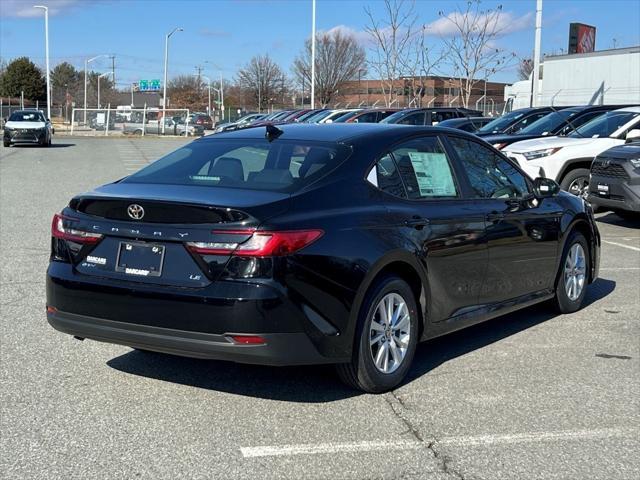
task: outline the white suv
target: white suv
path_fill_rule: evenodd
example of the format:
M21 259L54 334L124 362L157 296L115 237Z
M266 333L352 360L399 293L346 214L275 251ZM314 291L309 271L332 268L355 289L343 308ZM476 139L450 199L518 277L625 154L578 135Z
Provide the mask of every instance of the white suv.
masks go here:
M580 127L566 137L546 137L513 143L503 150L507 156L517 161L525 171L533 177L541 176L556 180L564 190L577 195L586 195L588 189L590 166L593 158L607 149L624 143L627 138L640 136L640 124L640 107L634 106L611 111L595 118Z

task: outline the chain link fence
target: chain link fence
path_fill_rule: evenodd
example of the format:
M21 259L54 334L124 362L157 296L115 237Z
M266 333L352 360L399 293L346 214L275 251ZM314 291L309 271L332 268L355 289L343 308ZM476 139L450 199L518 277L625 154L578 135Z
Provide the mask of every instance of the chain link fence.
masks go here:
M204 135L204 126L193 123L189 109L166 109L163 117L163 109L156 107L134 108L120 106L112 109L110 105L105 108L76 108L72 110L69 132L71 135L104 136L200 136Z

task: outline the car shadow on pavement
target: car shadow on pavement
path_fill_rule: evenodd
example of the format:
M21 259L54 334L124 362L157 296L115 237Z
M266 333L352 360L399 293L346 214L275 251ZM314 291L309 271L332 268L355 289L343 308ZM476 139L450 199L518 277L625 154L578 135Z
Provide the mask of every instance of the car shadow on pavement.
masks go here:
M163 354L133 350L106 362L109 367L122 372L173 383L240 395L301 403L326 403L362 394L341 384L332 366L271 367L239 364L221 361L193 359ZM558 316L549 304L540 304L419 345L412 367L404 383L410 382L436 368L447 361L498 341ZM611 294L615 287L615 281L599 279L588 289L585 307Z
M494 343L535 326L560 316L550 302L545 302L459 331L424 343L419 346L414 359L413 366L406 378L405 383L409 382L436 368L449 360ZM599 278L587 290L584 308L600 300L613 292L616 285L615 281Z
M29 149L38 149L61 148L72 147L76 145L73 143L57 143L53 142L49 147L43 147L39 145L29 144L14 145L10 148Z
M632 228L640 228L640 215L636 218L632 218L624 219L615 213L614 212L610 212L605 215L601 215L597 217L597 222L600 222L612 225L625 227Z

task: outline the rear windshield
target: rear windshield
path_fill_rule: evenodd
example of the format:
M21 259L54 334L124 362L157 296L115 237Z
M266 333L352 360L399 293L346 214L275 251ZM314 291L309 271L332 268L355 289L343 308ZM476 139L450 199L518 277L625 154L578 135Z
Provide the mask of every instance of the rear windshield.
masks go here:
M45 122L43 115L39 112L14 112L9 117L8 121L15 122Z
M276 140L270 143L265 139L213 139L204 141L195 141L161 158L147 167L123 180L123 183L145 183L204 186L263 190L293 193L324 176L346 160L352 150L348 146L333 143L286 140Z

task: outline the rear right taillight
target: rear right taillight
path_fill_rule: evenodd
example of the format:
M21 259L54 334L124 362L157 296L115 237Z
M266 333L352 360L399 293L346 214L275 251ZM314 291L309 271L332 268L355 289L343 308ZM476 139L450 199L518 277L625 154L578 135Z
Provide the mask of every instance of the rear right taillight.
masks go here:
M189 242L185 245L190 251L203 255L228 255L248 257L268 257L289 255L311 244L323 235L323 230L305 230L272 232L268 231L260 232L249 230L245 231L236 231L226 237L231 238L235 235L241 236L242 241L235 242L231 241L223 242ZM246 239L247 235L251 236Z
M53 237L78 243L85 244L95 244L102 238L101 234L80 230L72 228L69 224L75 220L75 219L63 216L60 214L54 214L51 227L51 233Z

